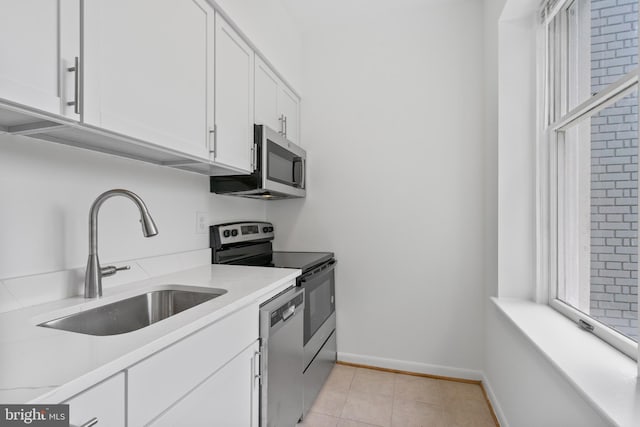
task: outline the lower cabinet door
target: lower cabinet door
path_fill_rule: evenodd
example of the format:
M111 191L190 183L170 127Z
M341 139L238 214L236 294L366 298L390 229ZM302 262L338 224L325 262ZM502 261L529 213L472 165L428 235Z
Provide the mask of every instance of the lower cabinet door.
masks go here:
M98 427L107 426L117 427L126 425L125 420L125 375L121 372L64 402L63 403L69 404L70 422L70 427L78 427L90 425ZM92 425L92 420L95 421Z
M178 427L188 426L193 427L207 426L242 427L258 427L259 393L259 384L255 376L258 368L257 353L259 349L258 341L256 341L180 400L149 425L155 426Z

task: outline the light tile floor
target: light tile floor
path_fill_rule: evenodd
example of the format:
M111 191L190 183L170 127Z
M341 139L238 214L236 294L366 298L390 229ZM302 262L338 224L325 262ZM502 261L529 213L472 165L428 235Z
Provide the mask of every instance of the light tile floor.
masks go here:
M373 426L390 427L496 427L487 402L479 385L427 378L340 365L336 365L306 418L299 426L304 427L369 427Z

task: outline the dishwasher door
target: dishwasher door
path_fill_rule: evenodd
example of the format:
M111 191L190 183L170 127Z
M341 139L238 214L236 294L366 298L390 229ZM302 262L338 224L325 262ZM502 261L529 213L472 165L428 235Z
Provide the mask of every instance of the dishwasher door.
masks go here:
M262 342L261 361L262 371L261 380L261 398L260 407L262 427L294 427L303 414L303 396L304 384L303 371L304 367L303 348L304 291L299 288L293 288L265 303L260 309L260 333Z

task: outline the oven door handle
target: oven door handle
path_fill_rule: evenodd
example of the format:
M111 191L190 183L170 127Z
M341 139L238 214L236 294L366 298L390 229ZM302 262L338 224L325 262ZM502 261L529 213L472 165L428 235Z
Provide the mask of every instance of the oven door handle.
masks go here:
M337 263L337 259L333 259L328 262L301 277L300 282L303 283L307 282L310 277L315 276L322 273L324 274L334 270Z

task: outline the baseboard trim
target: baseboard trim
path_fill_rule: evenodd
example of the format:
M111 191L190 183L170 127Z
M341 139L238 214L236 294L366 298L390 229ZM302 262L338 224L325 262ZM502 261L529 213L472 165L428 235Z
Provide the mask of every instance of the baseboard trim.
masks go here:
M355 363L347 362L338 360L336 363L340 365L386 372L408 375L442 380L449 381L458 382L481 385L483 383L478 380L465 379L461 378L437 375L394 369L370 365Z
M415 374L421 374L428 377L475 383L478 384L482 382L484 376L481 371L472 370L413 362L391 359L347 353L338 352L337 357L338 361L354 365L361 365L368 367L383 368L392 372Z
M368 369L436 379L450 381L475 384L480 385L485 399L490 409L496 427L509 427L488 380L484 373L479 371L470 370L411 362L367 356L357 355L339 352L337 356L337 364Z
M510 427L499 404L494 392L489 381L487 377L483 374L482 384L482 388L488 403L491 410L492 415L497 426L502 427Z

